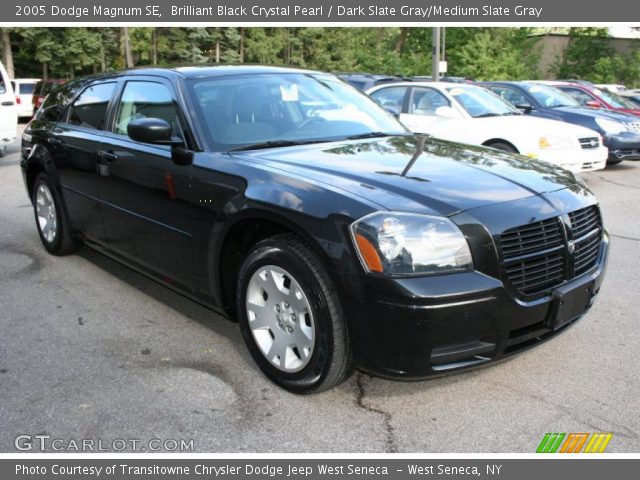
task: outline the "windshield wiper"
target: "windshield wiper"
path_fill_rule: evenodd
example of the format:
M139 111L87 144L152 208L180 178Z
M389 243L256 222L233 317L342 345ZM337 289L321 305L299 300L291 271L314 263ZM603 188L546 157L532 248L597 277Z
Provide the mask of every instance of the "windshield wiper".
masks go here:
M386 133L378 131L374 132L371 132L360 134L353 135L345 137L345 140L353 140L371 138L376 138L394 136L394 135L387 133Z
M245 145L235 148L234 148L229 151L238 151L253 150L271 148L284 147L300 145L317 142L319 141L305 141L283 140L274 140L272 141L267 141L253 144Z
M485 118L490 117L501 116L501 114L495 113L483 113L485 114L478 115L473 118Z

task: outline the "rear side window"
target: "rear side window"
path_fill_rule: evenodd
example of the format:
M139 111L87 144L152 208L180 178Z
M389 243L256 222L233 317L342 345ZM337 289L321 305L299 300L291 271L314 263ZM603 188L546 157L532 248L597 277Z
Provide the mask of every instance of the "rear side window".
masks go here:
M490 86L489 89L500 97L513 105L524 104L529 102L523 94L516 90L508 87L498 86Z
M402 111L404 99L407 87L387 87L373 92L370 96L383 107L392 111L399 115Z
M39 93L43 96L48 95L53 89L56 85L56 83L52 82L45 82L42 86L41 93Z
M35 89L35 84L33 83L21 83L19 86L19 94L33 94L33 93Z
M178 111L170 91L168 87L160 83L141 81L129 81L126 84L118 106L115 128L115 133L125 135L127 135L127 126L133 120L144 118L159 118L168 122L173 128L175 134L179 135L180 130L178 120Z
M94 129L102 130L105 126L107 109L115 88L115 83L104 83L91 86L84 90L71 106L68 119L68 123Z
M581 90L577 89L569 88L561 88L561 90L570 95L579 103L584 106L586 106L588 102L592 102L596 100L586 93Z
M78 91L86 82L81 80L76 80L58 87L52 91L50 95L48 95L41 108L36 114L37 119L45 121L57 122L65 110L69 103ZM38 82L34 91L38 92L42 82Z

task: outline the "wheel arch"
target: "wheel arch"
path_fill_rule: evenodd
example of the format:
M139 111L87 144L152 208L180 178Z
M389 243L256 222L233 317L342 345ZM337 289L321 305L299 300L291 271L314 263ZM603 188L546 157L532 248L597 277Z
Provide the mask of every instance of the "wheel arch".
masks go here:
M43 172L50 174L53 174L53 165L50 154L46 147L36 144L34 146L32 151L24 164L26 187L30 198L31 198L35 181L38 175ZM54 177L54 183L57 189L60 189L58 180Z
M491 147L493 145L498 143L502 143L508 145L513 148L516 153L520 153L520 149L517 148L512 142L502 138L492 138L482 143L483 146Z
M240 212L225 228L220 234L220 240L215 248L211 261L213 269L213 290L219 304L231 319L235 320L236 311L235 302L237 275L243 260L252 247L262 240L279 234L288 233L294 234L303 240L319 258L331 278L335 281L330 255L321 245L313 235L296 223L282 214L269 210L257 208L252 208Z

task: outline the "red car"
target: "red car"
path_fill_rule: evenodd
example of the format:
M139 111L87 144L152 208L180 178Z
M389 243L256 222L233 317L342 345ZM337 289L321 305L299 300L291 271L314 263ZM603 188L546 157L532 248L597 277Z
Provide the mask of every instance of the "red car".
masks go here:
M556 82L552 85L570 95L583 106L625 112L633 115L640 116L640 108L632 102L612 92L580 84Z

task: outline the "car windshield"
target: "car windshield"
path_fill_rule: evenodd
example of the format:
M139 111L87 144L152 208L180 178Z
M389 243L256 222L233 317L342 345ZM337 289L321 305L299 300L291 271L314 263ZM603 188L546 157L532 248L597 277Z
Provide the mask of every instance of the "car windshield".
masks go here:
M511 115L519 115L522 113L500 97L486 89L478 87L451 87L446 89L452 97L468 112L470 116L476 118Z
M604 90L599 89L595 89L594 93L603 99L607 103L615 108L621 108L632 109L637 108L633 103L625 99L614 93Z
M580 105L577 101L567 94L556 88L540 84L531 84L525 86L526 89L535 99L539 103L543 106L549 108L566 107L579 107Z
M398 135L407 135L408 131L390 114L366 96L333 76L324 74L284 73L226 76L191 79L188 84L201 117L212 148L218 152L242 148L246 149L291 144L322 142L352 138Z

